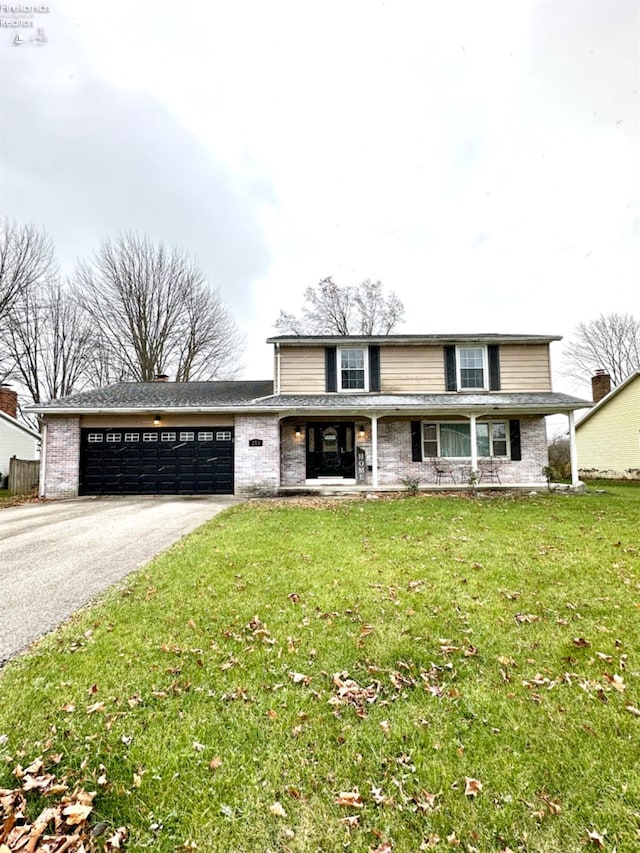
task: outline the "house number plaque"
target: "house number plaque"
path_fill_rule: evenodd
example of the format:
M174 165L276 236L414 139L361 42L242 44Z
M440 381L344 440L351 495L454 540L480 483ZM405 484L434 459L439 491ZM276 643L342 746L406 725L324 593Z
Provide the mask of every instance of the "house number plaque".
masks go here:
M249 446L252 447L259 447L263 446L263 440L261 439L253 439L249 440Z

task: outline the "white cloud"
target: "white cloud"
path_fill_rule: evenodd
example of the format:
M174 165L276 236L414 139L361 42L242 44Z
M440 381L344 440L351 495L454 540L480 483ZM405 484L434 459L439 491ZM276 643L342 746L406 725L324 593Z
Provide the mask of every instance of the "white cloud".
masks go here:
M304 288L330 273L343 283L379 277L406 301L409 331L516 331L569 333L577 322L604 311L638 311L638 83L637 4L623 0L597 0L587 3L546 0L435 3L418 0L326 2L320 5L294 0L183 3L63 0L53 11L73 51L51 69L50 90L68 98L74 83L64 73L96 75L125 98L142 94L161 105L180 130L226 172L241 201L259 221L271 264L249 264L236 277L250 296L238 318L250 336L248 375L269 375L269 352L263 343L281 306L296 311ZM191 251L210 253L200 207L193 204L194 186L189 181L181 204L167 214L165 226L198 215ZM165 167L180 170L188 148L178 147ZM141 206L138 226L154 219L153 209ZM91 229L91 212L84 205L82 227ZM94 204L96 223L101 214L99 197ZM242 245L242 230L232 239Z

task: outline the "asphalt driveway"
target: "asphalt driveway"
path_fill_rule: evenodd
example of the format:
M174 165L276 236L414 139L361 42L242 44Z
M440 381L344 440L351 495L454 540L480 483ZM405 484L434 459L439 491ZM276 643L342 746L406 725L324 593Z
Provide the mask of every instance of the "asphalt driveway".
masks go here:
M239 501L231 497L144 497L84 498L52 503L34 503L0 509L0 665L28 647L32 642L53 629L96 596L222 510Z

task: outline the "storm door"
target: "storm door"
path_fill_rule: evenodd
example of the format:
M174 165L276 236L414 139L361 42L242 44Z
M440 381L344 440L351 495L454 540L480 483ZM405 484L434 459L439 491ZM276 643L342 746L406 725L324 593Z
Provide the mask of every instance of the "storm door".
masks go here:
M307 455L306 459L307 479L315 479L329 477L339 477L349 479L355 477L354 423L336 422L338 423L308 423L306 427L307 445Z

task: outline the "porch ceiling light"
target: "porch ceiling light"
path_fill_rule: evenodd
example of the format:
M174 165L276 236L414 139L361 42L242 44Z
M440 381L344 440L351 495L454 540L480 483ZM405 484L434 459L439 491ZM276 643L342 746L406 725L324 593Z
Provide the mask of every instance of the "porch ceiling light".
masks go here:
M159 414L155 414L153 422L154 426L160 426L162 421L161 415Z
M366 433L365 428L365 427L362 423L359 427L359 436L360 438L364 438Z
M300 425L296 425L295 430L295 436L299 438L301 435L301 429Z

